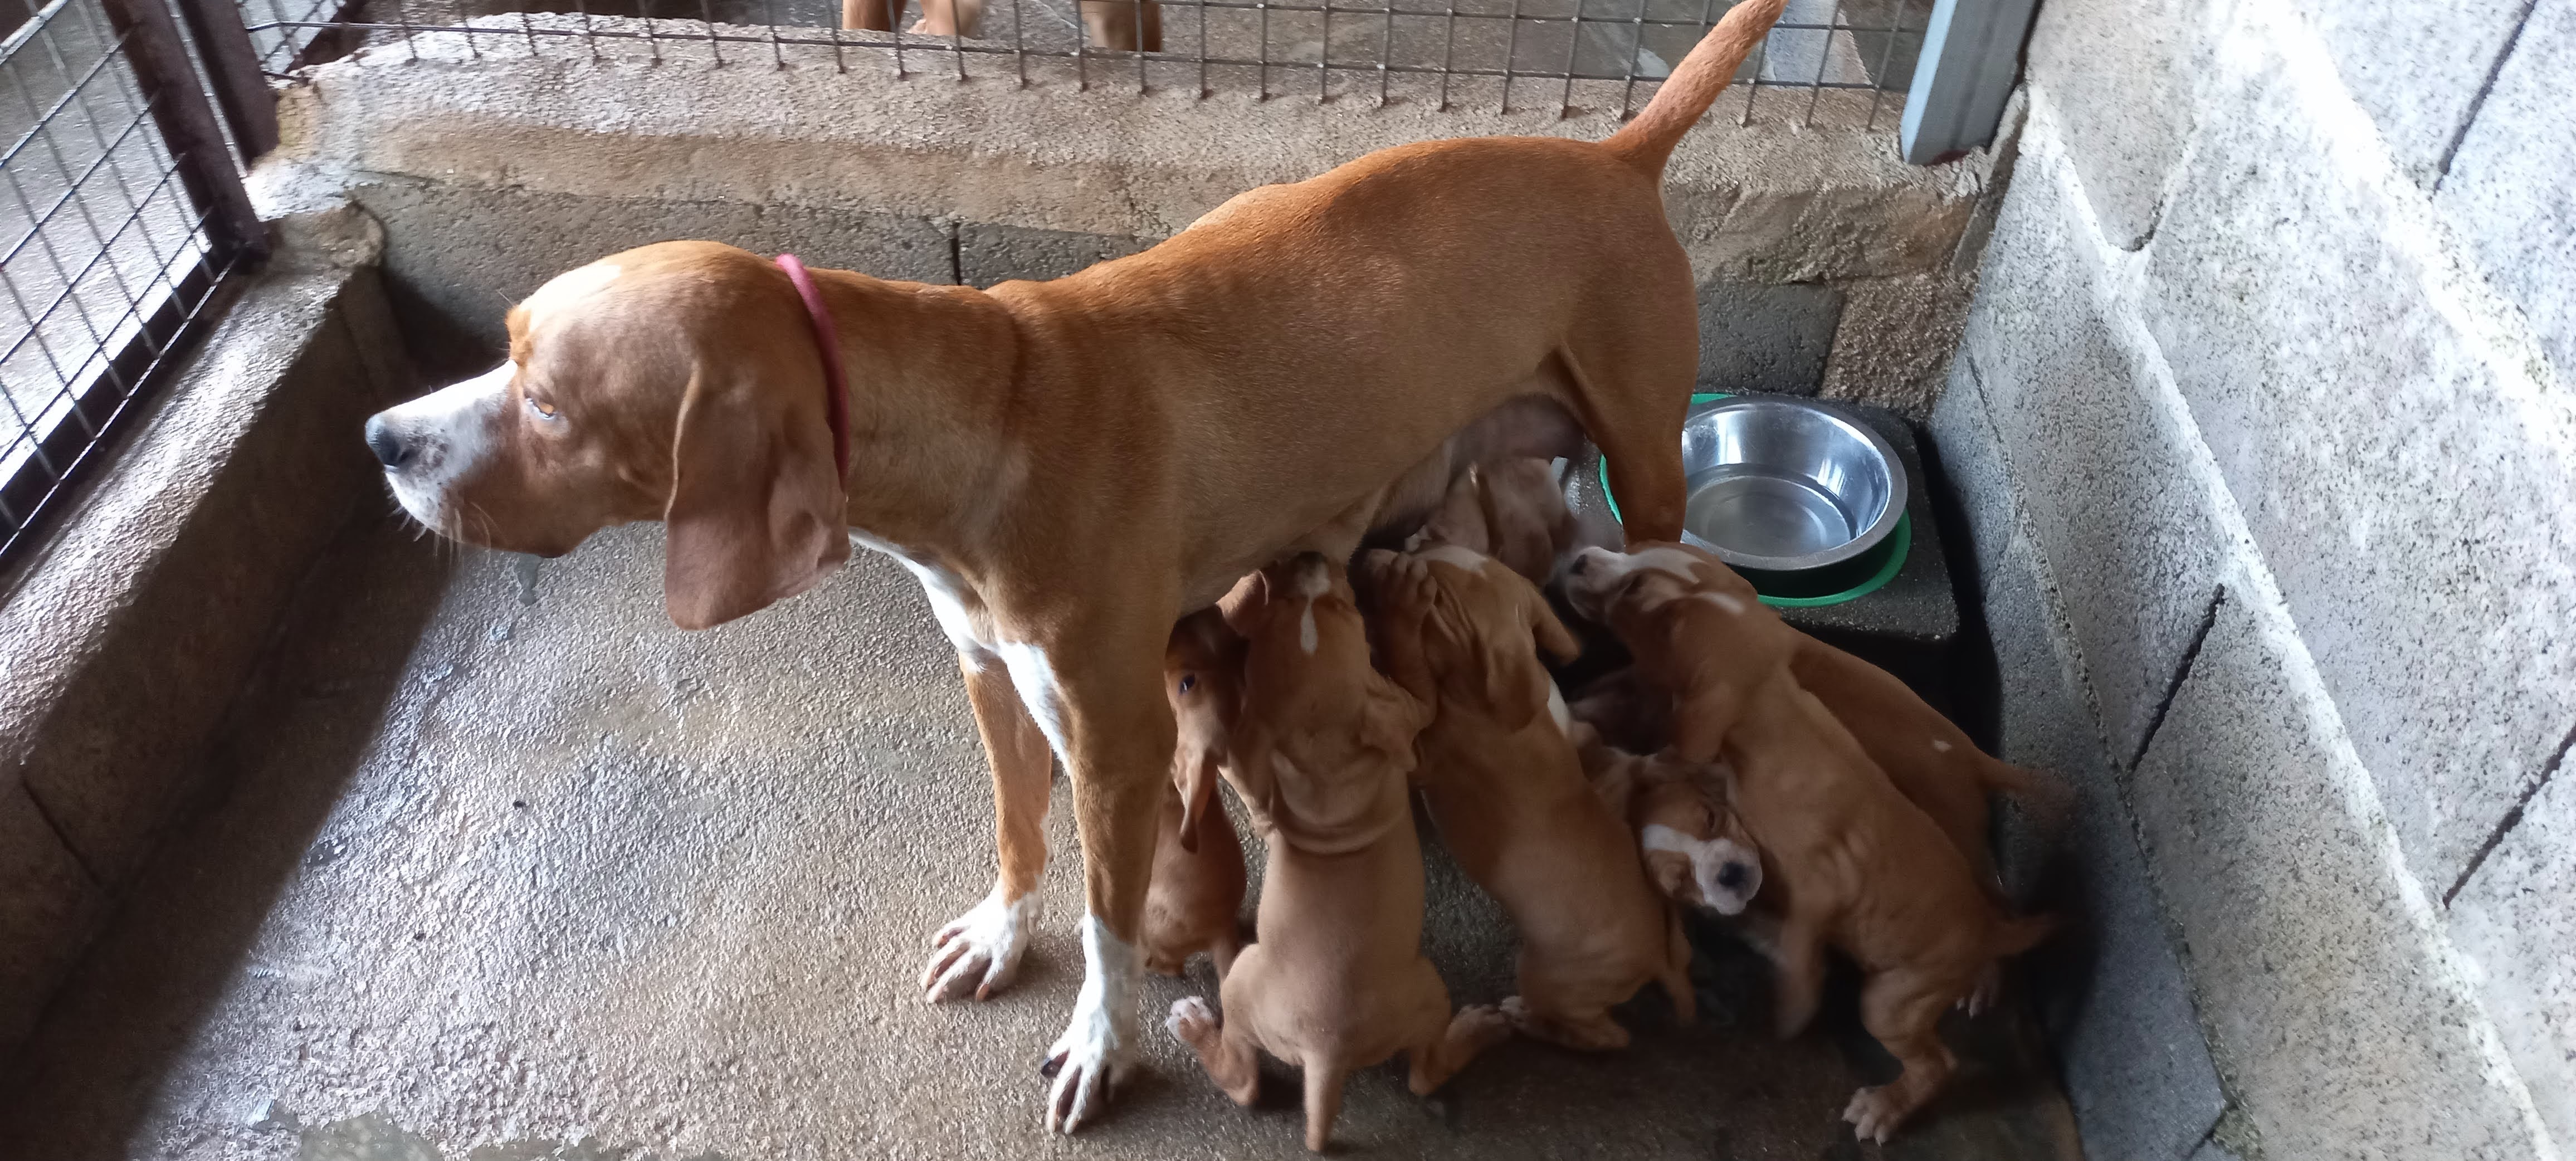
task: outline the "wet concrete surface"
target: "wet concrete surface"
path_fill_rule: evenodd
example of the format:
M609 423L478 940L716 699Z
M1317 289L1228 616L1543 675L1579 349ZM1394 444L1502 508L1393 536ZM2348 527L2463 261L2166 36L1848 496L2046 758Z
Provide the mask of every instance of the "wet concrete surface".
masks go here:
M1079 981L1079 883L1065 785L1058 783L1044 921L1017 987L985 1005L925 1006L914 985L932 930L981 896L991 875L990 795L954 660L907 575L866 555L813 594L701 635L672 630L660 611L660 529L615 530L555 562L451 548L384 519L352 530L317 575L270 671L247 693L217 760L227 792L180 830L0 1089L0 1156L51 1160L268 1158L307 1161L1087 1156L1302 1157L1295 1086L1279 1073L1255 1110L1234 1108L1150 1021L1144 1070L1106 1122L1069 1141L1044 1135L1036 1058L1059 1030ZM1837 1117L1850 1090L1890 1068L1849 1016L1848 982L1819 1029L1786 1044L1768 1039L1760 965L1721 933L1701 932L1700 1023L1673 1027L1659 998L1631 1005L1636 1048L1601 1058L1516 1042L1482 1059L1429 1103L1410 1098L1392 1067L1354 1077L1338 1132L1346 1151L1386 1157L2075 1158L2073 1125L2018 1008L1950 1028L1964 1071L1933 1111L1890 1147L1857 1145ZM1461 1001L1492 1001L1509 991L1511 938L1499 912L1434 853L1426 947ZM1203 961L1186 982L1148 978L1146 1012L1214 988Z

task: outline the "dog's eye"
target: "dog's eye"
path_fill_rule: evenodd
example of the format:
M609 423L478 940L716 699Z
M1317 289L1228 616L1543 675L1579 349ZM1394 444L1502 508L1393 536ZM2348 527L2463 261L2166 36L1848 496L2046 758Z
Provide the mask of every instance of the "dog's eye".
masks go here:
M550 403L531 396L526 401L528 408L544 419L555 419L559 417L557 409Z
M1196 682L1195 674L1185 674L1180 679L1178 685L1179 693L1188 694L1194 689Z

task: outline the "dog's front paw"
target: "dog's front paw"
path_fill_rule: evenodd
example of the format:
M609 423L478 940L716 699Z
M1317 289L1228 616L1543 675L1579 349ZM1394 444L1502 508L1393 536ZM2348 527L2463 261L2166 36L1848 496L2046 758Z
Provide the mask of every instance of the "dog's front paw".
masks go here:
M1843 1113L1843 1119L1853 1125L1855 1138L1885 1145L1908 1111L1888 1089L1894 1086L1863 1087L1855 1092Z
M1206 1048L1221 1035L1220 1016L1201 998L1193 996L1174 1001L1165 1026L1175 1039L1194 1048Z
M1086 916L1083 925L1086 976L1068 1027L1051 1048L1039 1071L1052 1080L1048 1104L1047 1128L1069 1134L1106 1110L1115 1087L1135 1065L1138 1032L1133 991L1141 970L1136 950L1107 929L1096 916Z
M998 887L980 903L942 928L934 937L935 953L920 978L925 1000L932 1003L961 998L970 992L979 1001L1007 987L1014 978L1041 908L1034 894L1006 901Z

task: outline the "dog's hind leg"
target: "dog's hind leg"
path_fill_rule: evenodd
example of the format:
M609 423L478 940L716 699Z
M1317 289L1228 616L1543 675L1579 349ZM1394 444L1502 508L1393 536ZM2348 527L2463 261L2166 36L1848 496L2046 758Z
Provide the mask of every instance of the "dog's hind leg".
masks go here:
M1438 1031L1423 1044L1408 1050L1410 1066L1409 1089L1418 1096L1426 1096L1439 1088L1483 1051L1509 1038L1512 1031L1511 1020L1494 1006L1476 1005L1459 1009Z
M1821 926L1814 918L1794 913L1782 924L1772 954L1776 969L1773 1001L1775 1034L1784 1039L1795 1036L1811 1022L1820 1003L1826 964Z
M1921 972L1901 968L1874 975L1864 986L1860 1002L1864 1027L1898 1060L1903 1070L1889 1084L1857 1090L1842 1114L1859 1139L1885 1143L1900 1123L1930 1099L1952 1070L1956 1061L1937 1036L1938 1018L1960 988L1959 982L1936 980Z
M1686 501L1680 434L1695 376L1696 351L1639 334L1634 347L1626 347L1627 335L1597 336L1578 349L1573 343L1557 351L1551 360L1571 385L1575 414L1608 461L1609 484L1628 543L1680 540ZM1630 324L1619 329L1643 332L1649 328Z
M1597 1052L1623 1049L1630 1044L1631 1034L1605 1011L1595 1011L1588 1015L1534 1010L1523 996L1513 996L1502 1001L1500 1008L1516 1032L1575 1051Z

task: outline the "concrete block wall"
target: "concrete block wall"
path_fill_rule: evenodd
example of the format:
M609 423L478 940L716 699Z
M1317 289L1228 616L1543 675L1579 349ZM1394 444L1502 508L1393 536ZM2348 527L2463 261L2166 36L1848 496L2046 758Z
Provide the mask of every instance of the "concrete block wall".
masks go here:
M477 50L438 33L322 66L282 94L283 143L254 174L255 195L279 211L346 194L385 221L387 276L420 355L444 372L497 353L504 307L555 273L622 248L671 237L707 237L894 278L975 284L1060 274L1152 244L1245 189L1308 177L1373 149L1432 138L1514 133L1600 138L1615 130L1616 90L1576 89L1576 115L1560 118L1555 103L1506 111L1465 89L1447 112L1424 100L1275 99L1096 83L1084 91L1065 78L890 76L873 61L788 45L779 67L714 66L666 26L658 51L641 41L597 40L597 52ZM1867 97L1829 93L1810 128L1806 93L1766 93L1742 127L1733 112L1710 117L1672 160L1666 210L1701 282L1705 385L1873 400L1922 414L1938 394L1967 298L1976 243L2000 185L1988 152L1933 170L1897 160L1890 109L1866 127Z
M2576 217L2566 194L2576 152L2564 78L2576 63L2576 5L2400 0L2046 0L2029 44L2019 149L1933 429L1964 505L2005 684L2005 751L2067 769L2086 793L2076 873L2093 908L2089 982L2050 1011L2090 1156L2534 1158L2576 1149L2576 797L2565 772L2576 721Z

